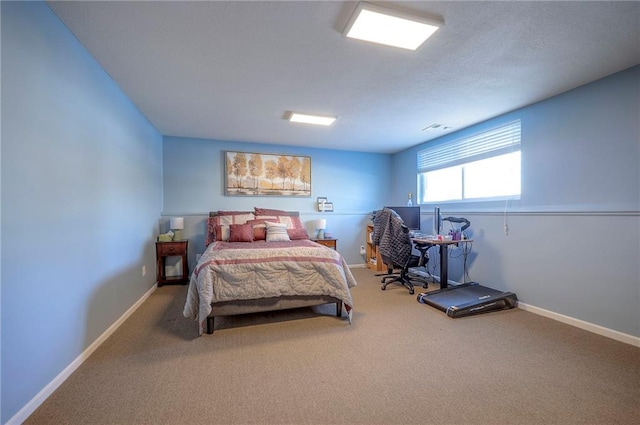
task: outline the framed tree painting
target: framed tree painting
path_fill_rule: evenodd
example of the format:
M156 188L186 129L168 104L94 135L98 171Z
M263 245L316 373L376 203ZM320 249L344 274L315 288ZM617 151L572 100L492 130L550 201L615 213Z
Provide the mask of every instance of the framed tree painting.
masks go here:
M282 155L229 151L225 151L225 196L278 196L311 197L311 158L306 156Z

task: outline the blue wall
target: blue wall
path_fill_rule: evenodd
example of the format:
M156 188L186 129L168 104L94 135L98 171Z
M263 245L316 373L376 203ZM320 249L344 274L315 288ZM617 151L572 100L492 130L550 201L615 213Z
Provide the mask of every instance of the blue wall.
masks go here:
M317 218L326 218L328 230L338 239L338 249L349 264L364 264L364 257L359 254L359 248L365 241L364 227L369 221L369 213L390 201L390 155L306 148L278 145L270 145L172 137L164 137L163 150L163 181L164 193L163 216L160 226L163 231L168 230L168 217L173 216L185 216L184 236L190 239L190 264L195 266L195 255L204 251L204 235L206 228L206 216L210 210L252 210L255 206L299 211L309 233L314 232L313 223ZM310 156L312 163L312 196L307 198L265 197L242 197L224 196L224 152L228 150L234 151ZM334 212L318 213L315 204L317 196L327 197L334 205Z
M2 270L1 318L2 322L2 424L13 417L153 286L155 282L155 262L153 245L162 206L162 138L44 2L1 2L2 96L1 216ZM142 278L142 265L150 272Z
M471 279L499 289L513 291L525 303L634 336L640 336L640 219L640 123L640 65L541 102L430 142L438 143L468 135L516 119L522 119L522 197L516 201L485 203L441 203L444 214L468 217L472 223L470 231L475 241L469 267ZM416 155L425 143L394 155L392 159L393 194L416 190ZM435 205L424 205L424 228L432 229L430 213ZM453 261L453 275L462 280L462 266L460 259ZM505 220L510 228L507 236L503 229Z

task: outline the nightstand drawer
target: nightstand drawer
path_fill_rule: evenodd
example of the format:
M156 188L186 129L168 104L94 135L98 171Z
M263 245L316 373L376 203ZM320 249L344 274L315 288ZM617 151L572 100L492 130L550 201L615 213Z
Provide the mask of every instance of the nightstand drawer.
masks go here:
M186 242L177 241L175 242L167 242L159 243L157 247L157 254L161 256L165 256L182 255L186 248Z
M322 245L326 246L335 250L337 249L337 239L311 239L315 242Z

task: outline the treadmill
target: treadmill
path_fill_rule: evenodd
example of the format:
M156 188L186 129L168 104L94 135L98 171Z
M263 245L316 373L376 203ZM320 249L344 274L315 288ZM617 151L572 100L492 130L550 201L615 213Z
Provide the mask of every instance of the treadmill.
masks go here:
M461 317L493 311L513 308L517 306L517 297L514 293L508 292L503 292L487 287L481 285L475 282L472 282L425 293L421 293L417 296L417 300L422 303L429 305L444 312L450 317L454 318Z
M467 283L454 286L448 286L448 260L447 243L441 243L440 248L440 278L441 290L418 294L417 301L432 306L444 312L451 318L461 317L493 311L513 308L517 306L517 296L510 292L503 292L481 285L476 282ZM464 224L460 232L465 230L470 226L470 222L465 218L447 217L441 220Z

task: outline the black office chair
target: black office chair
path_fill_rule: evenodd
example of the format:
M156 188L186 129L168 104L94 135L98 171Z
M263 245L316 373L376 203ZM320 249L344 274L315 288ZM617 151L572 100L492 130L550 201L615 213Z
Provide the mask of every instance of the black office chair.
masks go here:
M396 212L388 208L374 212L373 222L374 226L372 240L373 244L377 246L382 260L388 266L388 273L381 275L382 289L384 291L389 283L396 283L408 288L410 294L414 294L414 289L413 285L408 277L408 269L414 265L418 265L419 257L411 255L413 247L409 233L409 229L405 226L402 220ZM400 269L399 273L394 272L395 269Z
M422 288L428 288L428 283L434 282L434 278L428 269L429 255L429 249L435 245L427 243L414 243L414 249L418 251L420 254L416 257L418 261L415 260L410 264L406 274L408 280L413 284L418 283L422 284Z
M413 281L419 279L419 277L414 277L410 275L409 269L418 265L419 257L412 254L404 264L396 264L389 258L385 258L385 256L381 254L382 261L389 266L389 273L384 276L381 281L382 283L381 289L384 290L389 283L396 283L400 285L405 286L409 289L409 294L414 294L415 291ZM393 272L396 268L400 270L397 274Z

